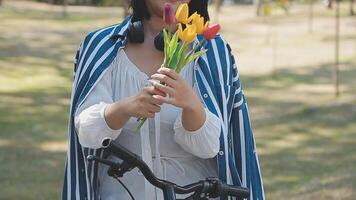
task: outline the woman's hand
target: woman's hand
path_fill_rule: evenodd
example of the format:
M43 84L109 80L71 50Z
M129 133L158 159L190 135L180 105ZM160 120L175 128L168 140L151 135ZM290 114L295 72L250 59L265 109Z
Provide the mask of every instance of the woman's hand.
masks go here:
M193 131L197 130L202 127L206 119L205 112L202 104L199 98L193 90L183 78L177 73L173 70L165 67L161 67L158 71L158 73L152 75L151 78L160 81L161 83L165 83L165 85L155 82L153 83L154 87L163 92L169 95L169 98L165 98L165 96L157 95L153 95L153 99L154 98L165 103L174 105L183 109L182 114L182 124L185 129L189 131Z
M152 86L149 86L142 89L137 95L128 97L123 99L122 100L109 105L105 110L104 116L106 121L108 125L111 129L117 130L121 128L126 124L130 117L143 118L153 118L156 112L160 112L160 106L164 103L161 100L153 98L153 95L159 95L166 96L164 93L156 89Z
M201 104L199 98L193 90L183 78L178 73L171 69L164 67L158 69L157 73L152 75L151 78L166 84L164 85L157 82L153 82L153 86L159 90L169 95L169 98L165 98L165 96L159 95L153 95L153 98L164 102L170 104L174 105L183 109L190 110L196 108Z
M161 91L157 90L154 86L148 86L144 88L135 96L131 97L127 104L127 112L130 117L143 118L153 118L155 114L155 113L160 112L161 108L160 107L164 102L160 99L154 98L153 95L167 96L166 95L166 94Z

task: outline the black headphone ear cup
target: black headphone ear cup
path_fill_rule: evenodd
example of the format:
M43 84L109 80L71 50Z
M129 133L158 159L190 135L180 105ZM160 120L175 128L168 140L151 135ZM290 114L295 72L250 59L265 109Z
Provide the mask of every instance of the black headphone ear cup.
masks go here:
M156 36L154 40L154 44L156 49L160 51L164 51L164 41L163 34L163 30L159 32Z
M142 21L134 21L136 22L132 22L129 27L128 37L131 43L143 43L144 41L144 27ZM156 36L154 40L154 44L156 49L160 51L164 51L164 44L163 31L162 29Z
M144 41L144 27L142 21L136 21L132 23L131 24L129 30L129 40L134 43L143 43Z

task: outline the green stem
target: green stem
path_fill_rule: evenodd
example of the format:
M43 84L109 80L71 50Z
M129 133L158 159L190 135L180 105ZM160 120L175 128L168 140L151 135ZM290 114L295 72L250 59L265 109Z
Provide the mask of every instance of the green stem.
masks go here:
M146 121L148 119L146 118L140 118L138 119L139 123L135 131L138 132Z
M183 66L185 58L186 58L186 53L187 47L189 44L185 42L183 42L183 43L180 50L180 58L178 63L176 67L176 72L179 73L180 73L180 72L184 66Z
M201 48L206 41L206 40L204 37L201 41L200 40L198 45L197 45L187 54L188 56L193 53L199 48Z

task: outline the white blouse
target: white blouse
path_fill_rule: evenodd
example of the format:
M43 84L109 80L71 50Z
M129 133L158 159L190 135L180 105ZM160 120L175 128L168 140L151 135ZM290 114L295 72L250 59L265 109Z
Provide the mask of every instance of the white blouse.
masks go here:
M105 108L110 104L119 101L124 98L135 95L142 90L143 87L147 86L149 77L135 66L129 59L123 49L120 49L115 59L80 107L77 110L75 116L75 126L82 146L96 149L101 147L101 143L104 138L109 137L115 140L128 149L142 157L142 158L158 177L171 181L180 185L186 185L206 178L207 177L217 176L217 169L215 155L218 153L220 144L219 139L221 128L221 123L218 117L205 108L206 114L206 120L201 128L195 131L188 131L183 127L181 119L182 109L169 104L162 104L160 113L156 113L154 118L149 118L138 133L134 131L138 123L136 118L130 118L123 128L116 130L111 129L106 123L104 115ZM145 181L143 176L136 168L130 172L126 173L121 180L128 187L135 199L150 200L163 200L162 192ZM108 167L100 167L99 175L100 191L101 199L106 200L116 199L125 200L130 200L129 196L122 186L114 179L107 175ZM198 90L194 78L194 64L190 64L183 69L180 74L190 85L199 96ZM120 161L117 157L109 156L109 160ZM186 196L177 195L178 199Z

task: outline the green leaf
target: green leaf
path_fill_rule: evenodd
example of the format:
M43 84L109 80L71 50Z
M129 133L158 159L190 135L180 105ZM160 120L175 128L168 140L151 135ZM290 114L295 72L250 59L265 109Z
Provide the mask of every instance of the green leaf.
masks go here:
M194 54L188 56L186 60L184 65L185 65L191 62L195 59L201 56L207 52L207 49L205 49L203 50L198 52Z
M177 65L179 61L179 57L181 56L180 51L181 53L181 44L177 43L177 45L175 49L174 48L174 52L168 65L168 67L172 69L176 69Z
M169 51L168 53L170 58L172 58L175 51L178 45L178 34L176 31L175 33L170 41L169 46Z
M195 52L200 48L203 46L206 41L206 39L204 38L200 41L199 42L194 48L195 49L193 49L188 53L190 54Z
M186 58L187 51L189 50L189 44L185 43L182 46L180 53L180 57L176 68L176 72L179 73L180 73L180 72L183 68L186 65L184 65Z
M165 66L167 64L169 60L168 53L169 48L170 36L168 34L166 29L163 29L164 46L164 62L163 62Z

